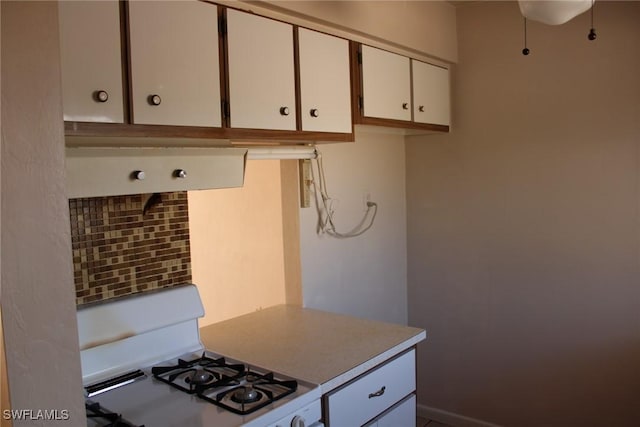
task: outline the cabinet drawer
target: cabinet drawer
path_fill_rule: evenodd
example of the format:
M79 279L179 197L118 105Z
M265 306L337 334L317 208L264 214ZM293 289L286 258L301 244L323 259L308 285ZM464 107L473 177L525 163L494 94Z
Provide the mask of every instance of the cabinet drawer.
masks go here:
M87 197L101 197L105 196L219 188L238 187L243 185L244 175L244 165L246 149L235 148L213 149L127 149L83 149L67 148L66 159L68 198ZM145 174L137 176L141 171Z
M415 390L415 350L411 350L355 380L327 396L328 418L329 427L350 426L360 426L377 416Z

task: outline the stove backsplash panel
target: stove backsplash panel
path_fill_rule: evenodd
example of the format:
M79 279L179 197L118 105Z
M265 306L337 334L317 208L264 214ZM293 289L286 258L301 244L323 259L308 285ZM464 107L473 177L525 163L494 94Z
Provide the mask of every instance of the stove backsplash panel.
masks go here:
M191 277L187 192L172 192L155 195L151 203L147 203L152 195L148 194L121 196L70 199L69 203L70 211L76 303L82 305L155 289L190 283ZM142 215L146 204L148 212Z

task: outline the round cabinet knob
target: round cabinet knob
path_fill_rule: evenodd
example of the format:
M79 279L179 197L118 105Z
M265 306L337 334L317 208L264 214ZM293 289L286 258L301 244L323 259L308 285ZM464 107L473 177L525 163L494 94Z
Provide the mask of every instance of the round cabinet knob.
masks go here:
M301 416L296 415L292 420L291 423L291 427L304 427L306 426L305 421L305 419Z
M418 108L419 112L424 112L424 106L422 105L421 104Z
M108 93L106 91L102 90L98 90L93 93L94 99L97 102L103 103L107 101L109 97Z
M290 112L288 107L284 106L286 107L281 107L279 111L282 116L288 116Z
M132 172L132 179L137 180L144 180L146 176L145 172L138 170L140 171L136 171Z
M187 173L186 170L180 169L176 169L174 172L174 177L179 178L185 178L187 177Z
M317 109L311 109L310 112L311 117L319 117L319 110Z
M149 104L153 106L157 106L161 104L162 100L160 96L156 94L152 94L154 95L149 95L148 100Z
M408 110L409 106L408 107L408 103L404 103L403 102L402 107L404 110Z

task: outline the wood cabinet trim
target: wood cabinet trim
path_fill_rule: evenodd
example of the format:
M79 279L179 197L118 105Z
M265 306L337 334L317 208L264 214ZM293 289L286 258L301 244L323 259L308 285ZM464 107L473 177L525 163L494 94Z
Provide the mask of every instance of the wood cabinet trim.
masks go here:
M131 71L129 29L129 14L128 3L123 0L119 0L120 18L121 51L122 71L122 88L123 92L122 96L123 108L123 117L124 123L132 123L131 94L132 92L130 74L131 76Z
M218 14L218 31L219 35L218 39L219 49L219 63L220 85L221 111L221 119L222 127L225 128L229 127L229 90L228 67L228 40L226 31L227 21L226 8L225 8L217 4Z
M288 145L298 143L321 142L354 142L354 133L340 133L282 130L247 129L233 128L219 128L184 126L129 124L97 123L90 122L65 122L65 135L70 136L146 137L157 138L163 137L182 138L203 138L225 140L231 140L234 145L240 145L246 142L255 141L259 142L270 141L278 145ZM146 142L141 140L144 145L149 145L153 142Z
M360 119L359 124L386 127L409 129L423 130L437 132L449 132L450 127L446 125L432 124L412 122L403 121L403 120L386 119L362 116Z
M301 82L300 52L299 33L299 27L296 25L293 26L293 37L294 59L294 71L295 101L296 123L296 131L302 131L302 115Z

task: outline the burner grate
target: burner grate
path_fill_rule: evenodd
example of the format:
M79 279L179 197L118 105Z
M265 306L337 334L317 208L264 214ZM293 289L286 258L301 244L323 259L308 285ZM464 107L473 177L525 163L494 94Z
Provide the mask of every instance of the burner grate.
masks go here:
M247 371L242 378L237 379L235 384L231 387L227 389L216 393L213 385L205 387L198 387L198 396L206 400L230 411L240 415L246 415L258 410L296 391L297 389L297 382L293 380L284 381L275 379L273 373L261 374L251 371Z
M100 426L105 427L146 427L143 425L137 426L123 419L121 414L117 414L102 407L99 403L88 400L85 403L86 415L88 420L92 420L97 423L101 423Z
M220 387L231 383L238 378L244 375L245 369L244 365L240 364L228 364L223 357L216 359L208 357L203 353L201 357L190 361L179 359L177 365L167 366L158 366L152 368L152 373L155 378L187 393L194 394L202 387Z

